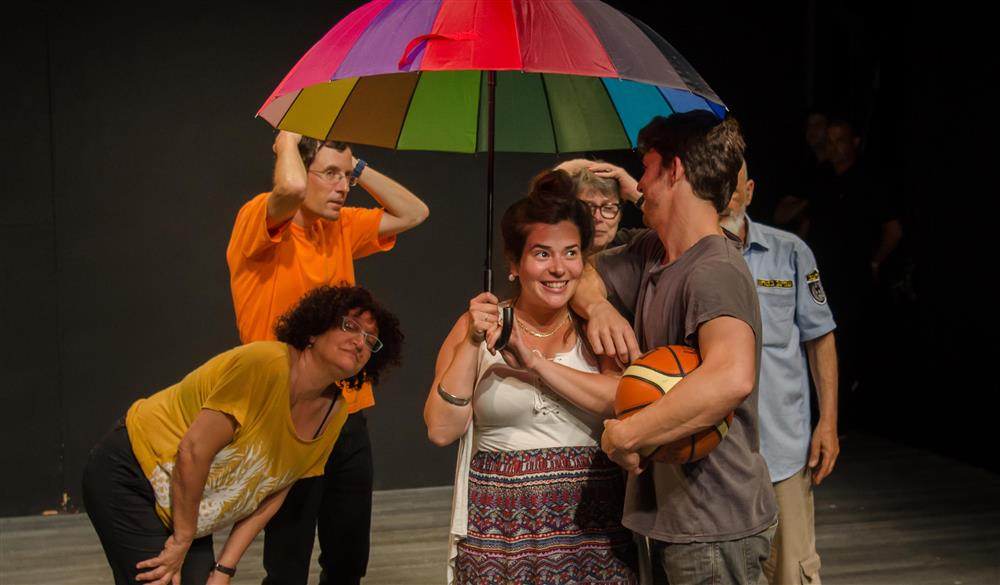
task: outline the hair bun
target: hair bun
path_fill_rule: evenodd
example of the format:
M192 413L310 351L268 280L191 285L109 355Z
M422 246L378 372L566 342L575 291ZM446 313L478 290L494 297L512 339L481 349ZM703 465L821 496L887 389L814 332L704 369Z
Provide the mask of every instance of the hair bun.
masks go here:
M575 199L575 191L573 179L566 171L559 169L543 172L535 176L531 183L529 197L536 198L546 198Z

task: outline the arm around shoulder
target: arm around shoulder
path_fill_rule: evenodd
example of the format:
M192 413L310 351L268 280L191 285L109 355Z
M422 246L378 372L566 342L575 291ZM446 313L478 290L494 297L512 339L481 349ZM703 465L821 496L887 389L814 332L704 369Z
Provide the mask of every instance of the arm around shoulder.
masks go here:
M607 290L601 277L593 266L588 262L571 302L572 309L587 321L586 330L586 337L596 355L602 355L618 359L623 365L628 363L640 354L638 342L628 321L624 319L607 299Z

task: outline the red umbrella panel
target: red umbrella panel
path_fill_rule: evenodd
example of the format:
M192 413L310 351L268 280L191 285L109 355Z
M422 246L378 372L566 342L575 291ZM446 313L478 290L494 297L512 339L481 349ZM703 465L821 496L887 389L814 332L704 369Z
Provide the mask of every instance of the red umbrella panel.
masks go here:
M363 5L337 24L297 63L257 113L274 127L314 137L397 149L466 152L488 151L487 76L495 70L495 149L501 151L539 152L572 152L636 147L637 131L653 117L704 108L722 118L726 110L720 99L677 51L651 28L597 0L376 0Z

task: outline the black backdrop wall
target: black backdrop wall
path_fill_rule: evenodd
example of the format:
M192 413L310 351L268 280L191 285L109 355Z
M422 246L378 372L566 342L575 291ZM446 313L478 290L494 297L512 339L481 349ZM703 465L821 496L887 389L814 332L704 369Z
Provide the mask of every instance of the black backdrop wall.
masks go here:
M48 509L72 509L79 501L79 476L88 449L135 398L168 386L209 357L237 343L224 254L234 215L247 198L270 187L272 130L252 115L284 74L326 30L361 2L256 3L225 0L192 7L127 3L23 4L6 17L1 50L4 57L2 168L0 179L0 470L0 515L36 513ZM851 2L778 9L738 5L680 6L614 3L655 27L693 63L745 125L759 187L753 213L765 218L780 192L782 175L798 146L802 114L807 106L833 102L880 121L886 165L898 165L901 191L919 206L931 189L914 178L919 152L951 131L947 122L932 126L934 139L909 129L924 122L923 101L909 98L919 91L942 99L952 94L923 84L923 59L949 60L916 41L940 24L862 13ZM438 344L481 282L484 157L357 148L358 154L426 199L432 211L428 223L402 236L395 251L358 262L358 280L400 314L407 336L404 363L377 391L378 407L370 411L378 489L450 484L455 452L426 442L421 412ZM531 175L559 160L551 155L498 155L497 211L523 194ZM960 337L970 329L947 315L949 289L931 286L922 301L919 328L927 338ZM633 153L599 153L638 172ZM995 342L951 350L985 356ZM913 408L913 421L932 420L933 407ZM938 260L937 246L918 246L927 264ZM350 195L355 205L373 204L360 188ZM970 386L978 381L982 364L964 372ZM877 410L891 409L890 398L873 400ZM882 90L872 85L881 65Z

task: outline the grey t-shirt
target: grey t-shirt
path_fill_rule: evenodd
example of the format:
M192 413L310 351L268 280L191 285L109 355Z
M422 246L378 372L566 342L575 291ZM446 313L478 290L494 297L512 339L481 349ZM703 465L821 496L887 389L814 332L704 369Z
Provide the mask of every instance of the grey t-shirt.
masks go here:
M760 532L776 521L777 509L766 465L759 451L757 402L758 392L756 384L752 393L738 408L726 439L706 459L683 465L655 463L638 476L629 476L623 523L632 530L659 540L676 543L732 540ZM761 348L761 322L756 292L738 243L721 236L705 236L671 264L663 266L665 251L656 233L649 230L624 248L597 258L597 268L611 295L635 313L635 332L643 351L674 343L698 347L698 326L717 317L730 316L746 322L755 334L758 372Z

